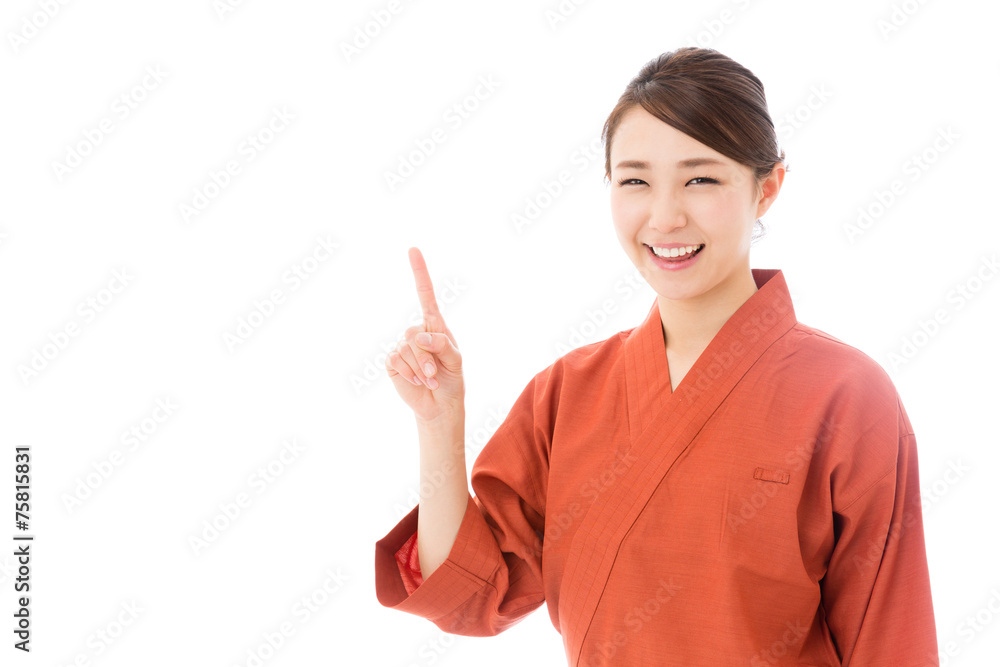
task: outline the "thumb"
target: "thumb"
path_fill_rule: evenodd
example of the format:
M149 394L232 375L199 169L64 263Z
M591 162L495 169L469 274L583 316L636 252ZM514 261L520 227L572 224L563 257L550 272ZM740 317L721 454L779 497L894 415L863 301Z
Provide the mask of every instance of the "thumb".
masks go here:
M434 354L442 366L450 371L456 372L461 369L461 356L459 351L447 334L436 332L423 332L416 335L415 340L418 347Z

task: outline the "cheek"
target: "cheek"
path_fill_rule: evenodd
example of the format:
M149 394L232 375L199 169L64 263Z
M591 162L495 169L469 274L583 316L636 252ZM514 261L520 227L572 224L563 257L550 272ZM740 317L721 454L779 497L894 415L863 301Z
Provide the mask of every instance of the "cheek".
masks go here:
M612 195L610 201L610 206L612 217L616 225L626 228L642 225L647 215L644 209L643 203L637 198L633 197L619 197Z
M625 201L612 197L610 209L613 223L617 233L621 236L630 232L637 224L638 217L634 206L630 206Z
M724 256L738 250L740 244L741 226L738 214L728 205L721 201L717 200L713 202L702 202L700 208L696 212L692 210L692 219L696 224L701 236L713 247L715 256Z
M692 208L697 211L698 215L703 216L708 221L731 221L742 215L745 206L741 206L737 197L728 195L708 196L695 199L692 203Z
M627 250L635 235L629 227L624 224L619 218L614 218L614 228L616 237L621 245Z
M691 210L700 227L708 234L721 237L732 236L737 228L741 230L748 218L748 213L744 202L737 197L731 196L721 197L704 198L693 204Z

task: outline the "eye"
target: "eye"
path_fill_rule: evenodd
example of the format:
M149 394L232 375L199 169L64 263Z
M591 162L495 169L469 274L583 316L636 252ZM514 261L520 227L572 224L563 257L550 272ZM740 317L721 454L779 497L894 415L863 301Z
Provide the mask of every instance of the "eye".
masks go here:
M631 178L632 179L627 179L623 178L618 180L619 185L624 185L631 182L643 183L644 182L639 179Z
M719 182L714 179L709 177L697 177L688 182L690 183L696 181L703 181L706 183L717 183Z

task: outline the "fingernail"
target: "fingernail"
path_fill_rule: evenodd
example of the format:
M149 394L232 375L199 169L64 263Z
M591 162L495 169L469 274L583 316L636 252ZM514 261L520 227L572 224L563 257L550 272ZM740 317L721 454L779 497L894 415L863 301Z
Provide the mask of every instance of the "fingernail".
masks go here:
M428 333L419 333L416 338L418 343L425 344L430 344L431 338Z
M424 366L425 373L429 376L432 376L434 373L434 367L432 363L430 362L426 362Z
M434 378L433 377L429 377L428 379L427 377L427 386L431 389L436 389L439 385L438 381Z
M410 380L414 385L419 386L422 384L420 380L415 376L410 379Z

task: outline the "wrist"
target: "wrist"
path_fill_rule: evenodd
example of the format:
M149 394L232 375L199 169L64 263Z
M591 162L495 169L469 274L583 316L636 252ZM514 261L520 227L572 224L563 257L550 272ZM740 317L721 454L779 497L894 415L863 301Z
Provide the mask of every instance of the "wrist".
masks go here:
M414 416L418 428L429 430L449 430L459 426L464 429L465 414L464 407L460 406L454 408L444 409L437 414L431 417Z

